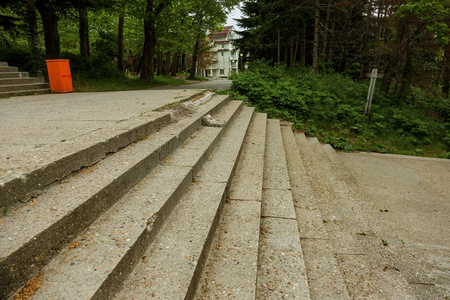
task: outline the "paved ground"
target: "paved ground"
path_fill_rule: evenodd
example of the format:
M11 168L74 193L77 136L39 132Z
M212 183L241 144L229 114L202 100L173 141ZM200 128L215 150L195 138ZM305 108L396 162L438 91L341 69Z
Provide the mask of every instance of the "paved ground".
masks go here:
M58 150L63 142L72 140L104 128L109 128L113 129L118 126L124 126L125 120L135 119L144 115L154 115L153 110L162 106L185 99L201 91L184 85L184 89L127 91L119 92L50 94L31 96L12 97L5 99L0 99L0 178L8 178L12 176L20 176L24 172L33 169L42 157L47 157Z
M410 252L425 266L425 270L430 278L443 293L445 297L450 297L450 160L414 157L398 155L388 155L368 153L339 153L345 164L358 180L360 185L365 187L368 192L372 195L378 208L384 210L389 210L383 214L394 226L401 239L403 239Z
M191 89L207 89L211 90L220 91L228 89L231 87L232 82L231 80L223 79L210 79L212 80L196 82L190 81L191 83L188 85L168 86L170 87L164 86L153 89L157 89L166 90L168 89L173 90L180 90L188 88Z

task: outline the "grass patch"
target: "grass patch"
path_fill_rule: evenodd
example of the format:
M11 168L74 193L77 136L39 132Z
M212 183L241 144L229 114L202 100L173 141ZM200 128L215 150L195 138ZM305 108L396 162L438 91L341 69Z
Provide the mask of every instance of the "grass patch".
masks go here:
M166 76L156 76L153 85L149 82L144 80L140 80L139 77L110 78L93 79L85 78L79 79L74 82L74 92L94 92L117 91L136 90L147 89L158 86L171 85L182 85L187 83L183 80Z

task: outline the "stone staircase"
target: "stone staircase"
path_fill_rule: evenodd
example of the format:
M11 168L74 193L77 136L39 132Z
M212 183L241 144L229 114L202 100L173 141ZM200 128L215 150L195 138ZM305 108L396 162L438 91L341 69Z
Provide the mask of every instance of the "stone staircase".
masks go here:
M0 62L0 97L5 97L17 95L28 94L37 94L50 93L50 84L43 82L39 78L35 77L29 77L29 74L26 72L19 72L17 67L9 66L7 62Z
M290 126L280 126L279 120L272 120L237 101L228 101L227 96L216 96L177 122L170 122L169 112L137 131L107 140L43 166L40 171L28 174L30 184L15 179L3 184L0 191L9 197L0 200L32 198L26 203L8 201L12 212L0 218L0 298L5 299L33 294L32 299L372 299L417 299L417 294L408 283L409 277L404 271L406 267L396 262L402 246L383 247L380 236L385 237L383 219L365 219L364 214L374 208L361 201L366 195L340 163L332 148L291 130ZM202 117L208 114L227 123L222 127L202 126ZM42 190L38 196L29 193L38 187ZM399 250L398 255L391 252L392 247ZM63 164L67 170L58 172Z

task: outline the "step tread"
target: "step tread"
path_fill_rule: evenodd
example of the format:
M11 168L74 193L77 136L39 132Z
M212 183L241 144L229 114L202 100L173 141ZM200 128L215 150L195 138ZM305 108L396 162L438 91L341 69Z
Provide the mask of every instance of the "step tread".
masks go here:
M184 161L178 157L190 156L199 161L206 149L200 149L195 153L188 151L188 145L195 144L199 141L210 146L219 135L224 128L212 127L201 127L189 140L185 142L185 146L176 150L149 175L145 178L131 191L106 212L73 242L82 246L79 248L70 250L70 245L62 251L62 255L57 256L43 271L47 275L36 297L43 298L54 297L60 295L74 295L78 298L91 298L102 285L107 276L111 274L115 268L120 268L119 264L132 247L143 247L138 240L146 235L155 234L161 224L156 224L160 219L164 219L180 194L190 186L193 178L192 169L193 165L168 165L169 158L173 157L175 161ZM231 119L243 103L233 101L215 115L226 120ZM58 284L58 289L51 286L49 282ZM95 269L102 272L102 276L95 273ZM150 219L153 223L153 228L148 226ZM66 262L74 263L77 267L73 267ZM84 259L89 256L89 261Z
M51 91L49 87L48 88L40 89L27 90L15 91L4 92L0 92L0 97L8 97L26 95L32 95L39 94L50 93Z
M195 296L196 299L208 299L219 298L226 294L228 298L251 299L255 297L258 251L259 239L263 173L266 124L267 115L258 113L250 125L240 160L230 188L230 197L224 207L222 218L213 240L210 252L199 282L199 286Z
M35 190L41 190L45 186L68 175L84 166L90 166L105 157L106 153L111 153L134 142L162 126L169 124L171 118L167 112L153 112L142 116L135 117L93 131L87 134L56 144L51 144L40 148L38 153L31 151L23 152L20 161L16 159L6 160L2 168L7 171L0 173L0 183L4 184L0 188L0 204L5 205L10 205L21 199L31 198L30 194ZM228 99L228 96L217 96L206 103L200 105L194 114L172 125L173 131L169 133L177 136L180 132L180 128L191 126L193 130L182 131L179 140L185 140L201 123L201 117ZM23 161L31 161L35 163L28 163L24 165Z
M27 72L0 72L0 78L27 78L29 77L29 73Z
M307 274L310 295L312 299L349 299L348 292L335 257L331 247L329 239L317 201L307 179L307 172L302 161L300 152L297 145L295 137L290 127L282 127L283 141L286 150L286 155L291 186L291 190L294 202L298 228L300 234L301 242Z
M104 210L113 204L119 197L125 193L173 150L201 124L201 115L213 111L227 101L227 97L222 97L201 108L193 116L172 124L149 136L145 139L107 157L102 162L65 179L61 184L56 183L32 201L17 208L9 215L2 217L0 224L0 231L4 233L8 243L0 243L0 256L3 260L0 264L2 273L8 273L5 277L17 278L18 274L34 273L22 271L23 268L39 269L40 265L47 263L55 251L70 240L88 225ZM32 264L39 252L39 264ZM15 268L15 272L9 272L10 268ZM19 280L11 279L15 282Z
M261 229L259 252L256 299L285 298L300 298L309 299L309 292L304 261L297 224L289 180L279 120L268 120L264 169Z
M214 232L214 224L218 222L219 213L227 195L227 188L238 158L246 131L255 109L245 108L225 136L197 176L195 184L181 200L166 224L152 245L145 254L145 263L141 260L125 282L122 291L116 295L116 299L132 298L143 299L150 295L157 298L174 299L181 299L187 297L195 292L198 277L200 274L211 239ZM221 169L220 175L208 176Z
M394 260L390 249L386 249L381 240L384 237L378 237L376 228L369 218L361 212L368 203L368 198L361 196L359 189L353 189L340 179L322 146L316 139L308 139L308 143L319 161L321 168L316 170L318 177L322 176L322 180L316 182L318 192L328 189L321 204L322 216L327 220L325 224L336 258L347 285L349 295L354 298L370 295L370 297L387 298L391 295L403 295L405 299L415 299L414 292L400 272L390 271L390 268L396 269Z

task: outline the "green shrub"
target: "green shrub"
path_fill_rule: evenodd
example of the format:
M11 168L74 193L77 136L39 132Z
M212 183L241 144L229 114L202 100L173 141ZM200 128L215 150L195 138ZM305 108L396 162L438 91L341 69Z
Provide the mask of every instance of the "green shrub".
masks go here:
M354 81L349 77L334 73L324 74L314 77L308 68L288 69L282 65L270 66L265 61L257 61L250 65L248 72L239 74L234 80L231 88L233 93L246 97L249 103L266 112L272 117L282 118L294 122L296 127L308 134L317 136L342 151L362 150L367 151L402 153L414 155L430 155L445 157L450 145L450 125L444 125L443 120L447 120L450 107L448 99L436 97L425 100L426 93L419 94L416 98L405 99L402 104L394 97L383 93L377 88L374 94L370 117L364 114L369 80L361 84ZM355 65L355 75L357 70Z

